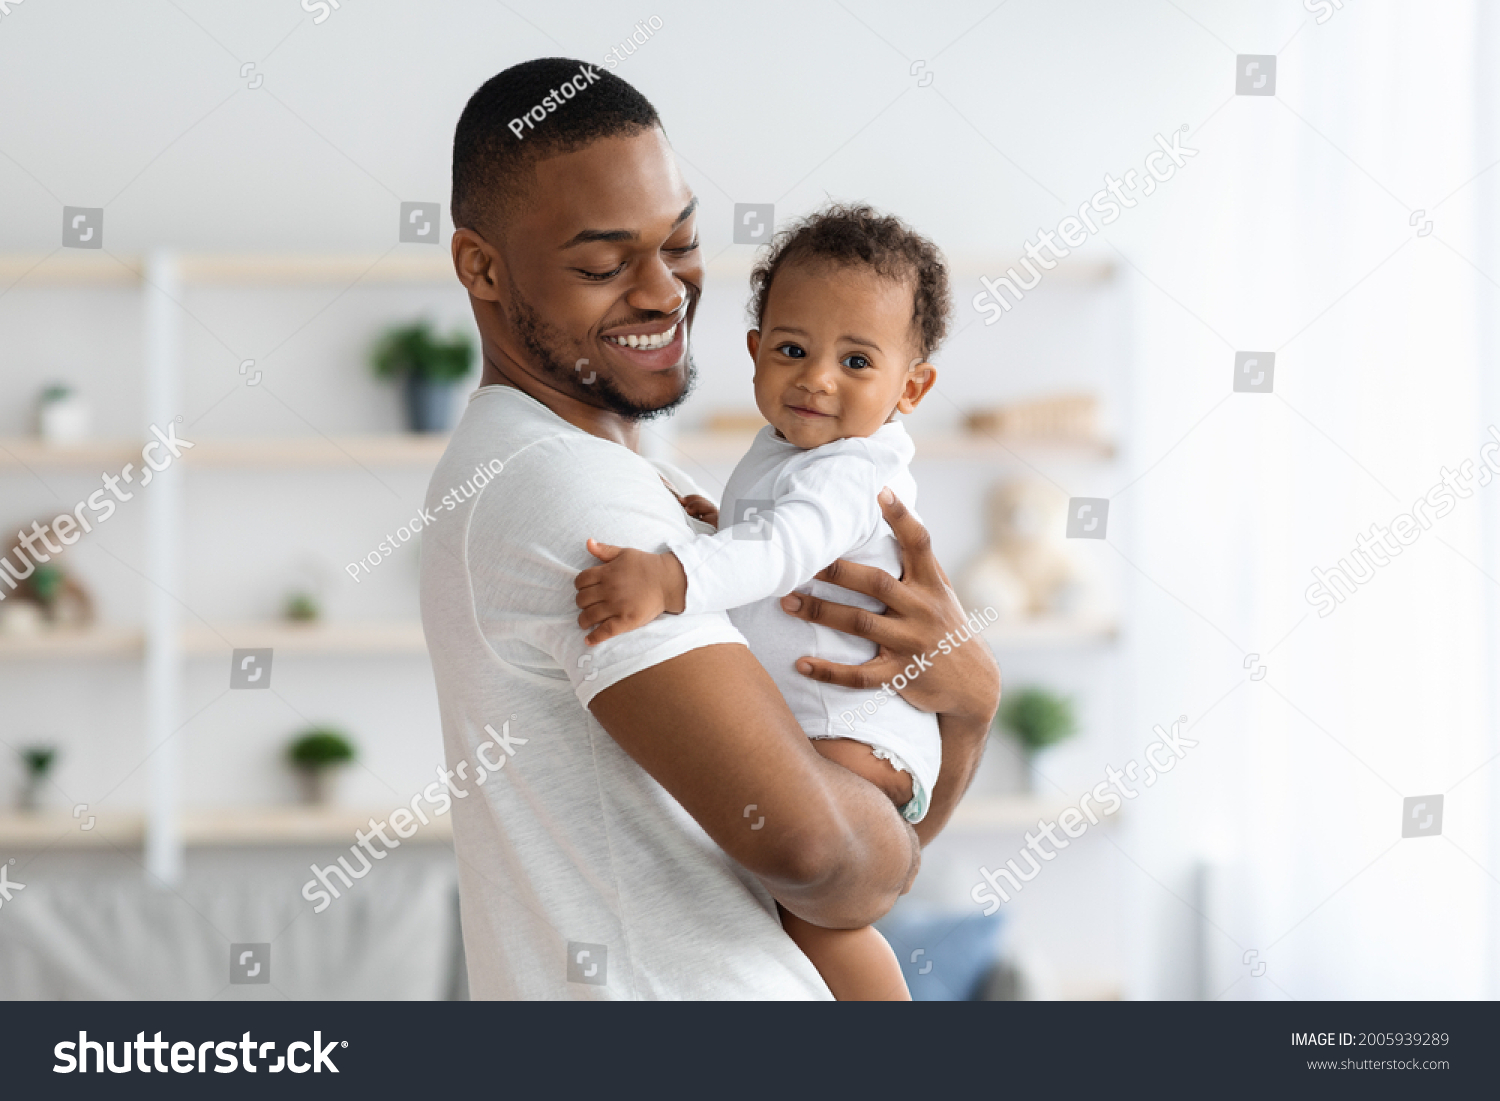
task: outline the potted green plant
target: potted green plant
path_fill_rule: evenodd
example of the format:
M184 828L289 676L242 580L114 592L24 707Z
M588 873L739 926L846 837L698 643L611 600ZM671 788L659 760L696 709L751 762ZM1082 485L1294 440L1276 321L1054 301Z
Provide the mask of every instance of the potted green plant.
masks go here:
M87 439L90 429L90 411L80 396L68 385L59 383L46 386L39 396L37 407L37 430L43 441L50 445L68 446L80 443Z
M354 747L345 732L333 727L321 726L308 728L296 736L289 745L287 751L288 760L298 774L304 800L308 805L325 806L330 800L332 781L337 769L355 760Z
M370 362L377 377L402 382L409 428L415 432L441 432L450 429L453 406L453 387L472 370L475 354L473 342L466 334L456 333L445 339L435 335L426 320L390 329L376 342Z
M1026 760L1025 781L1029 790L1031 786L1034 760L1039 751L1066 739L1076 731L1076 719L1072 701L1037 686L1027 686L1005 695L997 715L997 725L1010 732L1021 745Z
M316 623L321 617L321 607L314 595L308 592L299 590L289 594L283 609L285 618L290 622L307 624Z
M31 746L20 751L25 768L19 803L22 810L28 812L35 811L39 804L40 791L57 757L57 749L51 746Z

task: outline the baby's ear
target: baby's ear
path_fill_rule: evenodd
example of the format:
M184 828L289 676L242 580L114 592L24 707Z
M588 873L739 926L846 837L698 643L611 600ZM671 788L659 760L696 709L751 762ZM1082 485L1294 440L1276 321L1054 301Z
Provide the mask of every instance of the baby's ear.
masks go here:
M916 409L935 383L937 370L932 364L919 357L912 360L908 367L901 394L898 400L897 409L904 414L909 414Z
M758 329L752 329L747 332L747 348L753 361L757 358L760 341L760 333Z

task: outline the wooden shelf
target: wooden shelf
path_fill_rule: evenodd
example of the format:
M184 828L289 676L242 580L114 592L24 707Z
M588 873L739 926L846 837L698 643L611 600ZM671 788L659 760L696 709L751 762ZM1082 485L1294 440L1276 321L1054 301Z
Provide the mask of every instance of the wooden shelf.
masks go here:
M137 657L144 651L144 634L138 629L115 627L96 627L83 630L65 630L45 631L32 635L0 636L0 661L58 658L116 657Z
M425 638L420 620L406 622L361 621L321 623L304 625L278 622L225 624L212 627L196 624L184 628L184 649L191 656L227 656L236 648L271 648L280 653L319 655L385 655L426 653Z
M448 444L448 435L402 434L383 436L327 437L313 436L278 438L207 438L195 442L195 447L183 455L189 466L236 467L244 468L345 466L354 463L367 466L412 466L425 468L435 466Z
M329 655L397 655L426 653L425 637L419 620L406 622L368 621L337 622L307 625L274 622L221 624L213 627L193 623L183 629L183 649L189 657L227 657L234 648L271 648L283 654ZM21 636L0 637L0 661L42 659L112 657L139 657L144 651L144 633L137 628L99 627L82 630L61 630Z
M178 254L180 277L187 283L205 285L273 285L331 283L452 283L455 292L460 289L448 250L441 248L398 249L385 254ZM138 257L116 257L102 252L92 255L69 252L0 255L0 289L23 280L25 285L111 285L136 286L142 283L142 260Z
M1002 441L976 434L958 432L944 436L914 437L917 463L932 461L1041 462L1099 462L1111 460L1117 451L1112 441L1102 439L1066 443L1031 440ZM755 433L695 432L682 434L667 441L664 457L670 461L689 460L700 463L736 463L750 447Z
M243 468L247 469L369 466L429 468L435 466L448 444L448 435L399 434L374 436L255 438L199 438L191 450L184 449L182 459L189 468ZM142 442L118 441L92 441L73 447L48 445L33 437L0 438L0 469L81 469L115 473L131 462L140 468Z
M984 829L1035 829L1040 820L1055 821L1064 809L1076 805L1076 801L1066 801L1059 797L1030 794L1016 794L995 796L971 796L961 801L949 822L949 828L969 830ZM1100 814L1100 825L1112 823L1119 815L1119 810L1109 815Z
M367 831L371 816L377 821L386 821L391 809L363 810L335 807L274 806L270 807L182 811L182 829L186 844L200 846L353 845L355 830ZM5 849L60 849L140 847L145 835L145 817L140 811L85 811L75 819L65 812L48 810L34 813L0 812L0 845ZM450 842L452 834L451 817L430 817L430 823L402 843ZM82 829L92 815L95 820L90 830Z
M916 461L984 460L988 461L1097 462L1111 461L1117 452L1113 441L1102 439L1063 441L1040 439L1004 439L975 433L959 432L951 435L916 438Z
M0 470L37 469L59 470L82 469L116 473L128 462L134 461L139 467L142 443L132 443L121 441L90 441L74 446L49 445L34 437L0 438Z
M1118 637L1118 625L1113 619L1041 619L1011 623L998 622L985 629L983 636L994 649L1045 648L1113 643Z

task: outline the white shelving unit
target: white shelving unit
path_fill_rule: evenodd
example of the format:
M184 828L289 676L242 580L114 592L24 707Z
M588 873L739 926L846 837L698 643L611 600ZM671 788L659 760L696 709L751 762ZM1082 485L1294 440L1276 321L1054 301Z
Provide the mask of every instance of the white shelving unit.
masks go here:
M183 812L180 796L181 743L171 737L182 719L182 680L187 662L227 656L234 647L267 647L308 655L422 654L426 647L419 622L342 622L304 626L280 623L186 624L173 593L181 587L185 478L194 471L217 469L298 469L354 466L432 468L442 453L446 438L413 436L205 438L155 478L145 507L147 578L144 622L139 628L106 625L84 630L0 638L0 661L107 659L140 660L144 685L148 802L144 814L111 815L86 833L74 822L42 816L0 816L0 841L12 844L144 844L148 874L170 883L179 878L187 844L274 844L346 838L370 816L349 811L272 807L212 813ZM454 277L447 254L412 251L373 255L195 255L160 252L137 260L66 252L29 256L0 256L0 290L20 282L66 287L127 286L140 288L144 342L144 422L165 425L181 407L182 356L179 306L184 286L267 286L327 283L374 284L447 282ZM0 473L118 469L139 457L143 440L94 441L75 447L52 447L32 438L0 439Z
M348 845L357 830L367 830L372 815L379 822L390 813L390 808L351 809L280 806L187 811L180 816L179 835L185 845L244 846L314 844ZM31 814L0 814L0 843L11 849L86 849L139 847L148 839L148 817L140 812L127 811L75 817L59 812ZM452 839L451 818L446 815L432 819L402 844L444 842Z
M184 451L181 461L190 468L294 468L347 465L353 462L373 467L434 466L448 442L444 436L371 436L334 437L314 436L285 438L206 438L195 441L193 449ZM85 469L118 467L139 457L143 441L99 441L75 447L49 446L34 438L0 438L0 469Z
M404 435L328 437L314 434L285 438L202 438L153 482L146 513L147 560L152 564L141 626L102 625L89 629L0 638L0 662L125 660L141 662L146 711L143 754L149 753L149 796L145 812L104 815L89 832L64 815L0 815L0 842L15 846L145 845L148 873L169 882L179 877L187 845L345 842L370 816L350 810L270 807L200 812L181 808L179 742L169 737L182 720L182 679L188 663L228 658L231 648L269 647L288 653L337 656L417 655L426 651L421 625L415 621L345 621L303 626L284 623L207 623L187 621L170 593L181 588L185 480L196 472L219 470L292 470L355 467L430 470L442 455L447 438ZM364 255L199 255L160 253L140 259L68 252L28 256L0 255L0 291L20 282L68 287L122 286L139 288L144 321L144 423L166 424L181 405L181 316L176 304L187 286L257 287L338 283L371 285L448 283L453 277L449 256L436 250ZM1104 439L1063 446L1000 441L978 435L917 438L918 460L1004 466L1020 463L1100 463L1115 457L1115 443ZM139 458L144 439L95 441L69 448L49 446L32 437L0 438L0 473L116 470ZM1108 645L1119 633L1113 620L994 625L985 635L997 652ZM960 807L952 824L962 830L1023 827L1058 809L1032 796L972 796ZM748 434L699 432L669 435L668 454L706 464L734 462L750 444ZM1103 263L1070 269L1064 277L1087 283L1109 280L1114 268ZM749 257L733 253L714 265L715 278L743 277ZM446 820L423 836L447 839ZM952 265L956 275L983 265L958 261Z

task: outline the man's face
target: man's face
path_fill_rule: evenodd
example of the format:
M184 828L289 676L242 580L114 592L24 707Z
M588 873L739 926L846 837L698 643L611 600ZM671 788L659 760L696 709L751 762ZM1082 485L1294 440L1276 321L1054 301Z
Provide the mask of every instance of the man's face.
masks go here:
M654 128L634 136L602 139L578 151L540 161L528 206L511 221L501 247L510 281L509 303L505 306L512 331L527 355L523 365L548 386L586 404L634 419L671 409L686 397L693 377L688 335L704 277L695 217L696 200L681 177L663 133Z

